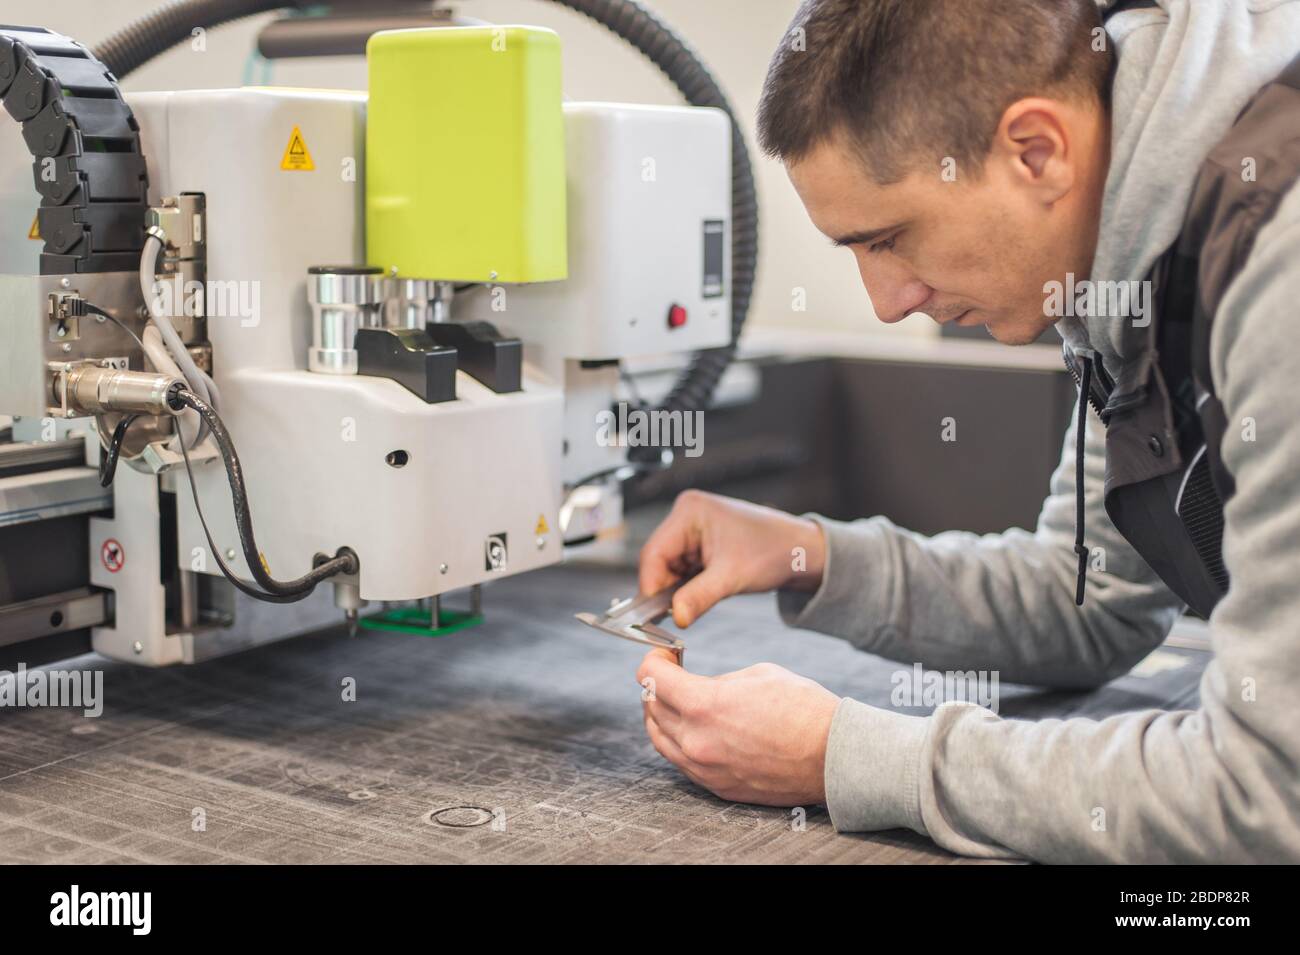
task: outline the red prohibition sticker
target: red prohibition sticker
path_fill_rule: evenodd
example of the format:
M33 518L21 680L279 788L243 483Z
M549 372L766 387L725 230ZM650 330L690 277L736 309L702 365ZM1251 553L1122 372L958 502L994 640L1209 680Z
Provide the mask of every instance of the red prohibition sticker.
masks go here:
M101 560L105 568L111 573L116 573L122 569L125 561L125 554L122 546L116 539L110 538L105 540L101 548Z

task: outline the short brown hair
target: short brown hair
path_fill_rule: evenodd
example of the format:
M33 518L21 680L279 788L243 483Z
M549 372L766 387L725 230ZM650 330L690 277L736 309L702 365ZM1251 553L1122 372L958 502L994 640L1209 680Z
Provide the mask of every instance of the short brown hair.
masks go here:
M843 132L860 150L870 172L881 182L894 182L921 165L949 157L981 167L1005 110L1019 99L1034 95L1088 98L1107 108L1114 63L1110 40L1096 33L1103 23L1095 0L805 0L776 52L767 77L759 111L759 142L768 155L795 162L832 136Z

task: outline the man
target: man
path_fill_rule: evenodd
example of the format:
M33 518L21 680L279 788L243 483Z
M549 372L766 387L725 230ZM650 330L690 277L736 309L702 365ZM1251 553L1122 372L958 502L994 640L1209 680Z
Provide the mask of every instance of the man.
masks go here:
M887 324L919 311L939 322L982 327L1006 345L1029 344L1055 323L1080 386L1080 408L1035 533L913 535L880 518L848 524L793 516L701 493L684 495L641 553L640 587L650 593L701 570L675 597L674 618L684 628L729 594L774 590L787 623L844 637L863 650L940 669L998 671L1002 680L1069 688L1095 687L1123 673L1159 644L1188 604L1208 617L1213 648L1196 711L1128 713L1105 720L1006 721L972 704L947 703L926 719L865 706L769 664L712 679L682 671L656 650L643 661L638 678L654 680L645 723L655 747L692 779L726 799L778 805L824 803L842 832L910 827L959 854L1057 861L1300 861L1300 381L1295 310L1300 294L1300 0L1146 0L1101 13L1093 0L807 0L771 65L759 117L762 146L782 161L816 228L853 253L877 314ZM1111 293L1080 297L1063 311L1060 289L1090 287Z

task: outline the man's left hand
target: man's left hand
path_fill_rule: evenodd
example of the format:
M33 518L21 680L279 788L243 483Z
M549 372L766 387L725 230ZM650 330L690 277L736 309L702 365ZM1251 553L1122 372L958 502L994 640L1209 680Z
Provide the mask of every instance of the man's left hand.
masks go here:
M839 698L818 684L767 662L715 678L685 672L667 651L653 650L643 660L636 676L643 689L645 725L655 748L694 782L728 801L778 806L816 805L826 799L823 778L827 740Z

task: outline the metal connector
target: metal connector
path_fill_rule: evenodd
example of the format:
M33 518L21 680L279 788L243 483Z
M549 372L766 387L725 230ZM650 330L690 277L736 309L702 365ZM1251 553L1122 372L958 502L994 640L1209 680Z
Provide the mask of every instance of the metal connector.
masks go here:
M48 296L47 317L50 323L49 340L53 342L77 341L80 337L80 319L88 314L86 299L76 292L53 292Z
M85 300L78 292L52 292L48 297L47 317L52 322L61 322L83 317L88 314Z
M129 413L161 416L178 414L178 409L172 406L171 399L185 384L181 378L160 373L133 371L91 362L51 363L51 389L57 412L63 417L92 414Z
M204 259L206 250L205 227L205 196L201 193L183 193L179 196L162 198L161 205L149 208L146 219L146 233L158 236L164 243L164 271L175 271L180 262Z

